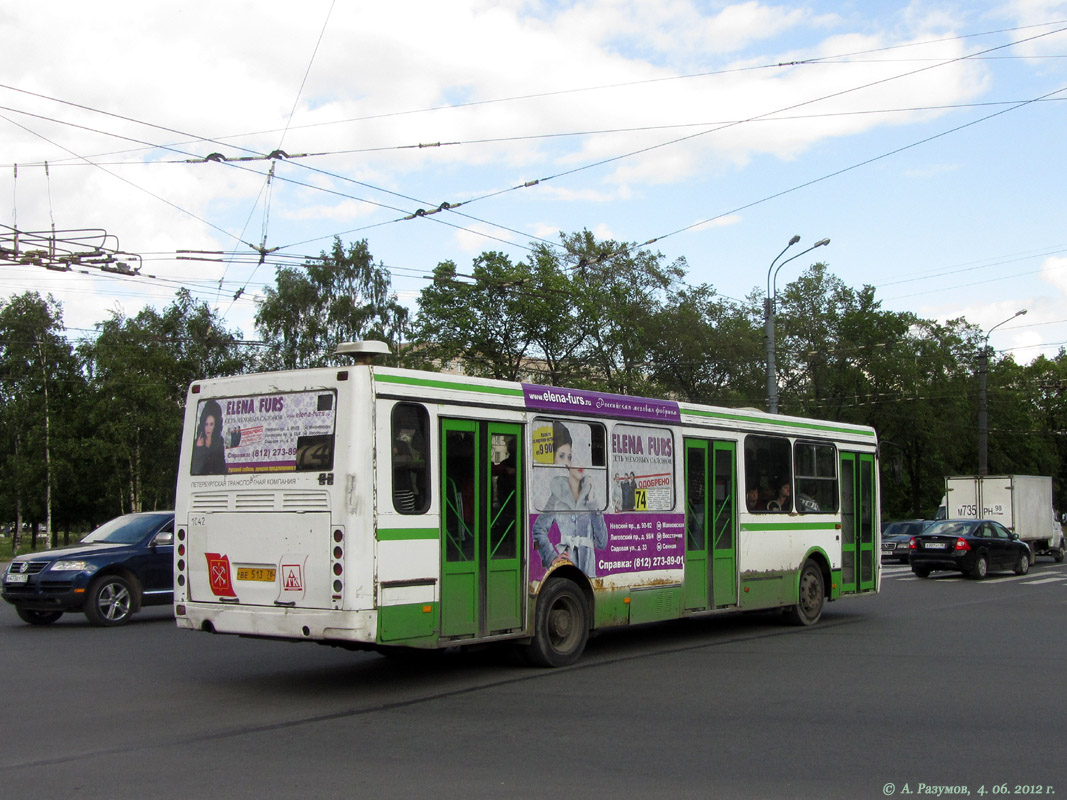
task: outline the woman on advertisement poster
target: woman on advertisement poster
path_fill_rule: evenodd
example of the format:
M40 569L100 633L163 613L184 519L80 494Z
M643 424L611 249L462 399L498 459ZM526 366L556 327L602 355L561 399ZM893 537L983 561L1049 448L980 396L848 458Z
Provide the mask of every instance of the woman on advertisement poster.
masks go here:
M214 400L208 400L203 403L192 454L191 475L218 475L227 473L223 441L222 412L219 403Z
M596 576L596 561L595 550L605 548L607 544L607 529L601 507L595 495L592 478L573 462L573 441L569 429L561 422L555 420L552 424L553 464L567 468L567 475L556 475L551 479L549 496L544 506L545 512L538 516L533 527L533 540L545 568L565 560L573 563L590 577ZM554 545L549 539L549 533L554 523L560 534L559 545Z

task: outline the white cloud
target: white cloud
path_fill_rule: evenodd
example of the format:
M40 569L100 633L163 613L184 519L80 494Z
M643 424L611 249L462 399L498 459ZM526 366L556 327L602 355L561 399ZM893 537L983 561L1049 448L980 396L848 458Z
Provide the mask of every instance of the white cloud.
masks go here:
M925 69L1006 40L1004 35L953 40L996 12L1018 25L1067 18L1067 0L980 1L953 15L922 1L890 8L844 5L825 15L808 3L715 0L584 0L580 3L504 0L392 3L337 3L309 0L297 10L276 0L151 4L122 0L99 2L10 0L0 11L5 36L5 84L27 92L0 88L0 104L85 127L81 128L7 111L0 202L14 198L10 217L26 228L101 228L131 251L163 255L182 249L250 250L267 233L267 244L316 251L340 231L369 237L377 258L420 266L509 246L519 259L528 240L491 223L555 242L559 234L588 228L601 237L637 242L719 214L698 237L670 240L694 264L759 262L763 238L743 231L775 230L783 220L833 232L836 242L878 237L853 218L860 197L866 218L895 219L908 234L852 254L835 246L835 261L866 272L882 257L900 265L923 251L919 227L958 247L979 247L961 226L966 201L991 179L1004 198L1056 194L1027 188L1057 153L1008 152L1010 115L896 160L894 176L939 177L938 190L970 184L943 203L945 218L907 225L916 185L887 186L873 170L853 173L818 197L799 191L764 207L749 203L959 123L969 111L863 112L1036 96L1039 71L1063 70L1061 62L964 61ZM98 320L112 302L165 304L177 284L218 286L202 293L223 305L250 279L251 268L156 258L149 263L161 279L143 291L127 283L27 273L58 292L77 320ZM274 150L325 155L278 163L269 208L265 192L268 162L144 164L144 146L105 133L174 146L179 152L154 150L154 162ZM416 223L389 224L415 210L494 194L464 210L486 222L462 221L466 231ZM984 148L1022 166L993 178L988 159L968 158L967 144L985 135ZM1060 131L1057 103L1027 110L1031 130ZM17 291L25 268L5 270L0 290ZM733 275L708 275L725 292L741 294ZM972 305L976 321L996 320L999 310L954 298ZM87 110L93 108L171 128L167 131ZM1035 211L1013 208L995 218L1030 220ZM246 290L246 299L272 274L263 267ZM93 158L115 175L81 164L70 153ZM756 254L729 252L749 238ZM1062 279L1046 276L1044 285L1065 291ZM50 101L25 92L62 98L85 108ZM745 207L745 227L728 210ZM685 251L690 246L715 247L714 254ZM541 178L535 188L504 191ZM1063 36L1041 40L1062 49ZM1020 188L1002 185L1017 174Z
M1043 262L1041 268L1041 279L1056 289L1062 295L1067 295L1067 257L1050 257Z

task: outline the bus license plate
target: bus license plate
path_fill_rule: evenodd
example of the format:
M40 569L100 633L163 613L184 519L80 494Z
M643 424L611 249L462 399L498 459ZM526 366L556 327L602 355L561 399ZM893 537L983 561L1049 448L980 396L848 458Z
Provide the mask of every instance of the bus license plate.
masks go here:
M276 578L276 568L247 567L239 567L237 570L237 580L242 581L274 582Z

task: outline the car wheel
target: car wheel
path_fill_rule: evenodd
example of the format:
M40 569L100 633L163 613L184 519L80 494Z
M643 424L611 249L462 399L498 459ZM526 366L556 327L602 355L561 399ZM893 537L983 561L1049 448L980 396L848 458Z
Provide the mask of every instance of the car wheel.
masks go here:
M526 650L527 659L538 666L556 667L565 666L576 662L583 651L588 638L589 626L589 616L586 602L579 588L568 579L551 580L538 597L534 635Z
M84 611L91 624L98 626L118 626L128 622L134 610L134 591L130 581L118 575L107 575L98 579L90 586L85 603Z
M1014 569L1015 574L1020 575L1025 575L1029 571L1031 560L1029 551L1028 549L1020 553Z
M40 626L52 624L62 616L63 612L59 611L43 611L26 609L22 607L17 607L16 612L20 619L29 624Z
M983 579L988 575L989 567L989 561L987 556L983 554L979 556L969 574L969 577L979 580Z
M931 570L926 567L912 567L912 571L917 577L922 578L928 578L930 574Z
M786 609L785 613L786 617L791 624L803 626L815 625L820 620L825 602L825 587L822 573L818 566L809 559L804 565L801 572L799 583L798 600L797 604Z

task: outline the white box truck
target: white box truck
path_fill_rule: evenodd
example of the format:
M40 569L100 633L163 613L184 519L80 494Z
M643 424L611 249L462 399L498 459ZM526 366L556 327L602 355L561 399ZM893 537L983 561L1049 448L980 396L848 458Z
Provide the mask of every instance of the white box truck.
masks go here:
M1052 497L1052 478L1045 476L1013 475L988 475L984 476L955 476L946 478L946 491L938 514L938 518L961 519L991 519L999 522L1029 544L1034 555L1052 555L1057 562L1063 562L1065 554L1065 541L1062 527L1056 517Z

